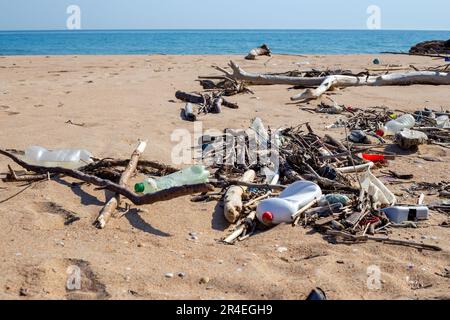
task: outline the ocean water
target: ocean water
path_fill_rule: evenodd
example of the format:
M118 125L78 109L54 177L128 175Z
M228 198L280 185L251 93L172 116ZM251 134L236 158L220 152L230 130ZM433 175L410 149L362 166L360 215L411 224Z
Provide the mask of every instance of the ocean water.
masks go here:
M450 31L401 31L379 30L130 30L90 31L0 31L0 55L36 55L97 54L245 54L252 48L266 42L276 54L374 54L386 51L408 51L411 46L422 41L440 39L445 40L450 39Z

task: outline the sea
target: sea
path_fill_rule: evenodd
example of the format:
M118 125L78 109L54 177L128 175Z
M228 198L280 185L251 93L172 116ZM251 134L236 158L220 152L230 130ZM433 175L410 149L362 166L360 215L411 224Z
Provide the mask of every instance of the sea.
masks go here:
M87 54L92 55L141 54L243 54L248 52L251 48L259 46L264 43L268 45L275 54L374 54L389 51L401 52L408 51L410 47L419 42L429 40L445 40L450 39L450 31L353 30L107 30L67 30L63 31L0 31L0 55L80 55Z

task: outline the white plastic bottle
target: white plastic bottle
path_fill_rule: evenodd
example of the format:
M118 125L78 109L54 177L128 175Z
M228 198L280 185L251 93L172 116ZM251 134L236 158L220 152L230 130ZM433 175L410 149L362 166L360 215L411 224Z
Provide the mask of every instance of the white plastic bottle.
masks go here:
M86 150L80 149L59 149L50 151L45 148L38 146L30 146L25 151L25 161L30 164L42 166L47 167L61 167L65 168L74 169L84 166L92 162L91 156L92 157L91 153Z
M257 207L256 214L259 221L268 226L283 223L288 223L292 222L292 215L305 206L314 200L319 200L322 196L322 192L319 186L313 182L305 181L299 181L292 184L281 193L278 198L272 198L261 201Z
M392 120L386 123L384 127L378 130L377 133L380 136L392 136L406 128L410 129L414 127L415 123L415 119L412 115L408 114L406 114L401 116L394 120Z
M149 178L140 183L135 184L135 191L138 193L143 193L148 194L178 186L199 184L208 182L209 175L209 171L207 171L203 165L196 165L163 177L157 179Z

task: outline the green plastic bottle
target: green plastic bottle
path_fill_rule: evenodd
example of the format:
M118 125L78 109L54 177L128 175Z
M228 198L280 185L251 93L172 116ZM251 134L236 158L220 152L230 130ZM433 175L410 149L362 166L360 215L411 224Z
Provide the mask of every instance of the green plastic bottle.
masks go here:
M135 192L140 193L149 194L175 187L179 186L188 185L192 185L204 183L208 182L209 174L210 174L203 165L195 165L190 167L166 176L159 178L154 179L152 178L148 178L142 182L135 184Z

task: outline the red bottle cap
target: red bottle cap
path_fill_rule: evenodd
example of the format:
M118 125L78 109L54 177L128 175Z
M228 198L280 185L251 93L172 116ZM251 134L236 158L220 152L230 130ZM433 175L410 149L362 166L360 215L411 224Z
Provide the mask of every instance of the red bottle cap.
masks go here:
M264 223L271 223L273 220L273 214L270 212L269 211L265 212L262 216L262 219Z
M383 137L384 135L384 131L381 129L379 129L375 132L377 136Z

